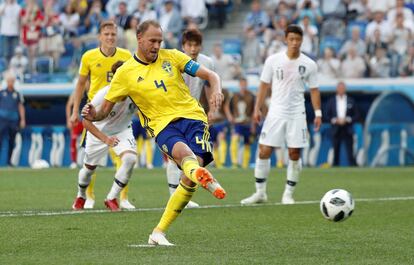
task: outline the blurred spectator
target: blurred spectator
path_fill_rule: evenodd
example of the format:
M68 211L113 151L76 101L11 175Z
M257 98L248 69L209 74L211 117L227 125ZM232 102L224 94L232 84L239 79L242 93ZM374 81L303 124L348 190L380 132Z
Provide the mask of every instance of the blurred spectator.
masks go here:
M263 33L270 21L269 17L268 16L265 11L262 10L261 5L259 0L253 0L251 4L251 10L247 15L245 19L244 26L244 30L246 30L250 28L253 28L257 36L262 36Z
M413 76L414 74L414 45L412 44L409 48L407 54L407 55L404 59L402 64L401 64L399 72L400 72L400 75L405 77L408 76Z
M288 4L286 1L280 1L277 6L275 13L276 15L275 17L276 19L282 16L286 17L287 21L290 22L292 21L294 13L294 9L290 6Z
M25 73L28 71L28 59L23 53L23 49L20 45L15 48L14 55L10 61L9 68L12 72L16 74L20 81L22 81Z
M391 77L395 77L399 75L399 68L403 57L406 56L407 51L410 44L410 41L412 37L412 32L409 28L404 25L404 17L403 13L397 13L396 18L396 25L393 27L391 36L390 47L389 45L390 51L389 51L391 58L391 74L390 72Z
M395 19L398 13L402 13L404 18L404 24L410 23L411 24L412 24L414 19L412 10L404 6L405 4L404 0L396 0L395 3L395 7L389 10L387 14L387 20L390 21L395 21Z
M372 38L376 29L380 30L381 40L384 42L388 42L390 38L391 33L391 29L389 24L387 20L385 20L384 16L384 12L380 11L376 11L374 14L374 20L370 22L367 26L366 31L366 38Z
M64 12L60 14L59 18L61 22L63 29L63 35L65 39L67 38L74 37L78 35L78 26L80 21L80 17L79 15L73 7L71 3L68 3L65 7Z
M43 14L35 0L27 0L25 8L21 10L20 15L21 19L22 42L28 50L29 66L31 70L32 68L34 59L37 54L38 43L40 39L42 22L44 18Z
M12 166L11 161L10 161L15 142L15 137L19 129L23 129L26 125L25 112L24 105L24 100L22 94L15 90L15 75L11 71L7 71L5 74L6 85L5 89L0 90L0 140L2 140L8 136L8 146L7 161L8 165ZM0 141L0 150L2 150L2 141Z
M179 13L175 7L174 9L174 2L171 0L166 0L164 3L164 9L160 16L159 21L162 29L164 33L164 42L166 48L178 48L178 39L181 33L183 26L182 19Z
M386 54L386 50L384 48L378 47L375 52L375 56L371 58L369 62L370 70L370 77L377 77L386 78L390 77L390 60L387 56Z
M329 100L327 106L327 117L331 124L332 146L333 144L334 153L333 166L339 166L341 143L344 141L347 154L349 166L356 166L355 157L353 153L353 132L354 134L353 124L359 121L359 112L354 99L346 95L346 86L344 82L338 82L336 89L336 95Z
M270 45L271 41L273 40L276 35L283 35L284 37L285 31L286 29L289 24L288 18L285 16L278 16L276 19L276 15L273 19L272 17L272 22L266 29L263 36L263 41L266 47Z
M347 54L350 47L354 47L356 50L358 55L362 57L365 55L366 51L366 46L365 41L361 39L360 34L360 28L356 26L351 29L351 39L348 39L343 45L340 50L338 54L340 58L342 58Z
M245 37L243 46L242 51L242 66L248 69L251 68L256 68L260 66L261 64L260 43L257 37L253 28L249 28L245 33Z
M118 7L118 12L115 16L114 20L116 24L117 24L119 28L117 29L121 29L126 30L129 26L132 16L128 14L127 5L125 1L120 1Z
M300 23L298 24L302 27L303 31L303 39L301 49L302 51L311 56L315 56L317 54L318 42L318 28L310 23L310 19L308 16L304 16Z
M360 56L357 53L354 47L350 47L348 51L348 53L346 57L341 63L341 73L343 78L361 78L363 77L366 70L366 65L364 59Z
M136 52L137 51L137 47L136 30L139 23L139 21L136 17L132 17L130 21L129 28L125 31L124 35L126 47L125 48L129 50L132 54Z
M340 0L321 0L320 3L321 1L320 7L321 5L321 11L323 15L324 19L328 17L332 17L344 19L346 17L347 11L346 2L348 1Z
M269 43L271 44L267 47L267 51L265 51L265 58L269 57L271 55L286 49L286 46L284 42L284 37L285 39L284 33L279 32L275 34L274 39Z
M218 26L219 28L223 28L225 24L226 20L226 9L229 3L229 0L206 0L207 7L212 11L208 13L213 13L211 14L216 16L215 17L217 20Z
M137 21L144 21L152 19L153 20L157 20L157 15L155 10L151 9L148 3L150 1L146 0L140 0L137 9L133 11L133 16L139 20Z
M310 24L315 26L319 25L322 21L322 16L320 11L318 7L318 1L306 0L302 1L298 1L298 6L295 16L294 14L294 18L298 21L302 21L305 16L309 17L310 21Z
M100 0L94 0L92 3L91 8L90 8L87 16L85 19L85 26L87 30L86 31L91 34L96 35L98 32L101 22L107 19L107 15L102 11L102 4Z
M364 21L368 21L371 17L371 11L368 6L368 0L351 0L351 1L348 5L347 19L350 20Z
M207 13L205 0L182 0L180 1L181 5L181 16L184 20L185 24L187 24L189 20L190 21L194 21L195 22L199 25L203 23L206 18Z
M13 52L13 48L17 46L19 42L19 33L20 35L19 26L19 21L21 8L19 4L14 0L6 0L4 3L0 4L0 15L1 19L0 24L1 24L0 33L1 46L0 47L0 57L5 57L9 61L12 56Z
M375 13L375 12L379 11L382 12L386 12L395 6L395 1L391 0L368 0L368 4L367 5L370 10Z
M335 57L335 53L331 47L327 47L324 51L324 55L323 58L318 59L317 64L318 64L319 72L324 78L333 79L337 79L340 75L340 70L341 62Z
M54 12L53 7L50 3L45 6L45 17L43 21L42 32L41 38L39 42L39 54L44 55L51 56L54 61L54 65L57 66L61 55L65 50L64 46L63 39L60 29L60 23L58 15Z
M127 13L129 14L133 14L134 11L138 5L138 2L139 4L140 0L127 0L129 1L123 0L108 0L105 6L106 13L107 13L109 18L114 18L118 13L119 15L119 8L118 8L120 3L123 2L127 4Z
M382 40L381 35L381 31L378 29L374 31L373 37L371 37L367 39L367 43L366 60L368 61L374 56L375 56L376 49L379 48L387 49L388 48L388 44Z
M223 81L228 80L232 80L239 76L241 72L240 67L238 64L231 55L223 53L221 44L219 43L218 43L214 45L213 55L211 55L211 57L215 66L215 70L220 76Z

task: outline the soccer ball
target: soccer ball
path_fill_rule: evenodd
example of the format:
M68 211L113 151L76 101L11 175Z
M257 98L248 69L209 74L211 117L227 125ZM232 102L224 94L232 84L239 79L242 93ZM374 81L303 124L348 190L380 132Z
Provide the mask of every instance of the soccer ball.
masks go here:
M352 215L355 205L354 201L351 194L347 191L342 189L334 189L327 192L323 197L320 202L320 209L323 216L327 219L331 221L336 222L343 221Z

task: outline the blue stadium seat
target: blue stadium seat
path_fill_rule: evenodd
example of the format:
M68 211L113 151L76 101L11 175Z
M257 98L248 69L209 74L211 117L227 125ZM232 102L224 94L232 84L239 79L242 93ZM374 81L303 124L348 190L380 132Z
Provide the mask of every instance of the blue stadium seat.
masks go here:
M35 58L33 64L34 64L34 68L37 73L52 73L53 71L53 58L49 56L43 56Z
M242 48L242 44L240 39L224 39L222 43L223 51L223 53L230 54L241 54Z
M7 68L7 60L5 58L1 57L0 58L0 73L6 70Z
M84 51L85 51L96 48L99 46L99 42L94 40L94 41L85 42L83 46Z
M72 57L74 53L75 48L74 47L73 43L70 41L66 42L65 42L64 46L65 48L65 52L61 55L64 56L68 56Z
M361 39L365 40L365 35L366 29L368 22L363 20L359 20L361 21L351 21L348 23L346 33L347 31L347 38L349 39L351 38L352 28L354 27L358 27L360 30L360 35Z
M48 83L49 81L49 74L47 73L37 73L33 74L26 74L24 77L24 83Z
M57 68L59 72L67 72L72 63L72 56L64 56L60 58Z
M323 54L324 49L328 47L331 47L334 51L337 54L341 47L342 47L343 41L342 39L335 37L331 36L327 36L323 38L320 43L320 54Z
M54 73L49 76L49 82L52 83L69 83L73 81L71 75L66 73Z

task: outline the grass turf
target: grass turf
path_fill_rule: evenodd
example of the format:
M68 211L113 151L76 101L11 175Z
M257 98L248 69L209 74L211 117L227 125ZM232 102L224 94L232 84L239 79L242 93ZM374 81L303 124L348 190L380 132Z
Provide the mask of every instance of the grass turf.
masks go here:
M334 188L348 189L356 199L356 207L353 217L341 223L330 223L321 216L318 203L301 204L285 206L276 204L280 200L285 180L285 170L273 170L268 185L269 203L258 207L239 207L239 201L254 191L253 170L212 170L228 193L228 197L222 201L217 200L201 188L193 199L202 205L214 205L223 207L185 210L169 230L168 237L177 247L137 248L129 245L146 244L150 232L158 222L168 197L168 192L164 170L135 170L130 186L130 199L138 208L150 210L118 213L100 212L68 214L76 192L77 171L66 169L33 170L27 169L0 169L0 242L0 264L309 264L414 264L414 258L414 200L375 200L375 198L414 197L414 168L392 168L366 169L352 168L314 169L305 168L295 195L296 201L318 201L327 190ZM104 209L103 200L110 187L114 171L110 169L98 170L96 189L96 209ZM22 216L27 211L32 214L39 212L59 214L54 216ZM374 199L369 201L357 201L362 198Z

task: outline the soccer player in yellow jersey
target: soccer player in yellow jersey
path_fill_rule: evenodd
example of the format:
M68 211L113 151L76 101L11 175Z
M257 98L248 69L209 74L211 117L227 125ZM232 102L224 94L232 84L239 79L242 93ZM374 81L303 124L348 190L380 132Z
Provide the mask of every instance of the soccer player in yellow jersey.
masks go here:
M160 149L176 162L185 174L176 190L170 198L160 221L149 237L148 243L154 245L173 245L165 238L165 232L190 200L199 185L211 192L217 199L225 198L226 192L204 166L210 163L213 159L207 123L207 117L203 109L192 96L181 75L184 72L208 81L211 88L209 103L212 110L217 110L221 105L223 98L219 75L194 61L188 55L176 50L160 49L162 38L162 30L158 22L149 19L138 26L137 30L138 50L115 74L108 92L102 105L97 109L91 104L86 104L82 111L82 115L85 119L93 121L102 120L110 113L115 103L120 101L129 96L138 107L141 121L151 136L155 138Z
M90 84L89 90L87 94L88 97L88 101L91 101L95 94L102 88L108 85L111 81L113 74L111 70L112 65L118 61L125 61L132 57L128 50L116 47L117 39L117 25L112 21L105 21L100 24L98 38L100 43L99 47L87 51L83 54L79 71L79 78L74 93L73 105L71 117L70 119L72 124L76 124L79 119L78 113L80 102L82 98L87 81L89 80ZM84 209L93 208L94 204L94 190L93 190L96 177L96 174L94 174L86 192L87 198ZM131 209L135 208L128 200L127 194L128 190L128 186L126 186L121 193L120 208ZM118 170L120 166L120 159L111 153L112 158ZM90 169L83 167L78 174L86 174Z

